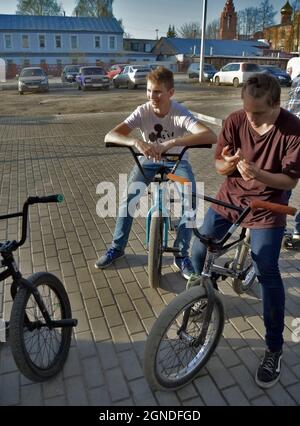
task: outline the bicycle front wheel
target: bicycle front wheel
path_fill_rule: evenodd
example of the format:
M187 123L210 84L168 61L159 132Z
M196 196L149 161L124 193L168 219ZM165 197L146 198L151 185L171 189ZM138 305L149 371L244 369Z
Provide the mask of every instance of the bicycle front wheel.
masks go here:
M42 382L54 376L61 371L68 355L71 342L72 327L53 328L49 329L32 293L27 288L20 288L17 293L13 303L9 327L10 342L13 356L17 366L21 372L25 376L29 379L36 382ZM63 285L58 278L49 273L43 272L31 275L28 279L36 289L37 288L52 320L71 319L71 309L67 293Z
M149 286L155 290L159 285L160 281L162 264L163 248L163 219L159 213L155 212L151 217L150 228L149 242L148 261L148 266Z
M200 335L203 325L203 321L207 306L208 301L205 288L202 286L196 286L177 296L162 312L154 324L146 342L144 356L144 373L146 378L153 390L176 390L190 382L204 366L208 361L217 345L223 330L224 322L224 310L223 305L218 294L215 294L216 298L214 307L205 340L203 344L195 345L193 343ZM191 311L186 325L182 331L183 318L184 314L191 307Z

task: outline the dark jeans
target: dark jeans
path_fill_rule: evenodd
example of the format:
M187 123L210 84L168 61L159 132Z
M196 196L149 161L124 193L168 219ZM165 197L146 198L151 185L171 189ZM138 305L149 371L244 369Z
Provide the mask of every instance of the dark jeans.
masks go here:
M280 350L283 344L285 296L284 288L279 269L278 261L279 259L282 238L284 233L284 227L279 228L259 229L251 229L250 233L251 237L251 253L258 280L262 286L263 309L263 314L266 331L266 343L270 351L276 351ZM201 233L212 236L216 238L222 238L230 227L232 223L225 219L210 208L205 216L203 224L200 230ZM196 273L201 274L204 265L206 254L206 247L200 242L198 238L195 238L192 248L192 262Z

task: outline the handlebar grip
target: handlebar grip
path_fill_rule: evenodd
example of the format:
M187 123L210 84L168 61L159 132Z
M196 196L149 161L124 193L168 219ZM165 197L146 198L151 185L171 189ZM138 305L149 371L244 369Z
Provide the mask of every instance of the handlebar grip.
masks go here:
M251 210L262 209L264 209L269 210L275 213L285 214L293 216L296 214L297 210L296 208L289 206L265 201L261 200L255 200L250 203Z
M28 204L45 203L58 203L64 201L64 196L61 194L58 194L54 195L38 197L29 197L27 201L28 201Z
M110 147L116 147L129 148L129 146L117 143L111 142L105 142L105 147L109 148Z

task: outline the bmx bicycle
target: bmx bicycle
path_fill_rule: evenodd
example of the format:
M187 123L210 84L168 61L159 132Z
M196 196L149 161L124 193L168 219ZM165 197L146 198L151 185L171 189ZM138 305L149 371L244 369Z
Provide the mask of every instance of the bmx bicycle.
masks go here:
M173 230L170 213L166 207L166 187L165 183L171 180L175 181L180 184L187 182L183 177L173 175L188 148L211 148L212 144L204 144L184 147L179 154L171 154L166 153L162 155L163 160L152 182L159 184L154 187L153 199L153 203L148 212L146 220L146 243L148 251L148 272L149 286L154 289L159 287L161 275L163 254L165 252L174 254L179 253L179 249L175 247L168 247L168 240L169 230ZM145 156L141 153L135 152L134 148L117 143L107 142L105 147L120 147L129 149L139 169L147 182L148 180L145 175L142 164L138 158ZM168 167L163 163L172 162L172 166ZM178 191L180 198L182 195L181 191ZM174 201L171 197L170 204Z
M227 232L222 239L218 240L208 236L200 234L196 229L195 234L207 248L207 254L202 274L190 289L175 297L170 304L165 307L152 327L145 345L144 358L144 374L151 387L156 390L176 390L190 382L208 362L218 343L223 330L225 317L223 304L216 288L216 280L220 277L229 277L243 282L244 276L241 269L235 269L235 260L229 261L222 267L215 264L216 259L223 255L244 241L247 233L246 229L242 228L239 237L234 241L228 242L232 235L236 232L243 220L251 210L261 208L280 213L294 215L297 210L291 207L257 200L251 202L249 206L243 209L215 199L204 196L204 200L230 208L239 212L239 217ZM245 248L240 256L245 259ZM246 289L245 281L242 285Z
M22 233L20 241L13 240L0 243L1 267L6 269L0 273L0 282L12 277L12 283L10 287L10 291L13 302L9 321L5 325L13 356L17 366L23 375L35 382L41 382L51 378L61 371L67 358L70 347L72 330L77 324L77 320L72 318L70 302L66 291L60 280L55 276L47 272L38 272L25 279L22 275L15 261L13 253L26 242L29 206L38 203L60 202L64 199L62 195L51 195L42 197L29 197L24 204L21 212L4 215L0 216L0 220L22 217Z

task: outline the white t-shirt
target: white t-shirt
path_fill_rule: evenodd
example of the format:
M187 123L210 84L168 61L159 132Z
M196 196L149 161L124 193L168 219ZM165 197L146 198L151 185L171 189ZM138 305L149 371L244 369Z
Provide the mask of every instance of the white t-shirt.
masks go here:
M125 120L125 124L132 130L138 128L140 129L143 140L148 143L160 143L175 138L181 137L192 131L192 129L198 122L191 112L175 101L171 100L171 106L169 112L165 117L158 117L154 112L150 102L148 102L136 108L136 110ZM167 152L171 154L180 153L184 147L175 147ZM187 160L187 153L185 153L182 159Z
M289 60L287 64L286 70L288 70L288 68L292 68L292 70L291 79L294 80L300 73L300 57L294 57Z

